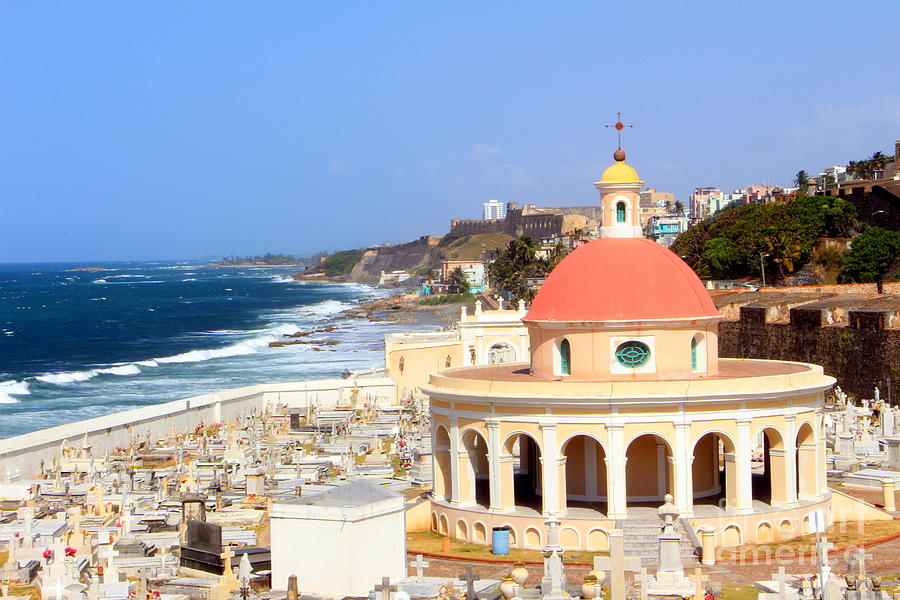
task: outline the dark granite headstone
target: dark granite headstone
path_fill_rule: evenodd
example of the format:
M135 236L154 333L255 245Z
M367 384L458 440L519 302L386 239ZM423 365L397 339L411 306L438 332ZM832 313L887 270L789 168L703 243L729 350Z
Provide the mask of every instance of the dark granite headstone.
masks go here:
M181 549L181 566L218 575L223 574L224 566L221 556L223 552L221 525L195 520L188 520L184 544Z

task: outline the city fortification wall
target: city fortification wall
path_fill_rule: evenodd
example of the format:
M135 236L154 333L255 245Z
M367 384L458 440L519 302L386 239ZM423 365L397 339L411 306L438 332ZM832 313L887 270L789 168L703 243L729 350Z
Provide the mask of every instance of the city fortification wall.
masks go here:
M191 431L199 425L209 425L226 422L269 406L285 405L290 408L305 407L312 402L326 409L350 402L352 390L358 390L358 397L363 398L373 395L389 403L397 402L394 381L386 377L261 384L226 390L120 412L57 426L5 439L0 440L0 482L33 476L39 472L41 460L48 469L54 458L59 457L61 448L70 446L81 447L85 441L92 449L92 454L96 459L118 447L128 448L135 440L164 438L170 431L183 432Z

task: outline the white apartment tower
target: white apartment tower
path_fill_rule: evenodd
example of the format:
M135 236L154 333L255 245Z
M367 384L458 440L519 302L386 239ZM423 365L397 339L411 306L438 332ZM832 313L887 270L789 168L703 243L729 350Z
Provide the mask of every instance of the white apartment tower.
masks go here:
M506 204L496 199L492 199L483 203L483 220L501 220L505 218L506 214Z

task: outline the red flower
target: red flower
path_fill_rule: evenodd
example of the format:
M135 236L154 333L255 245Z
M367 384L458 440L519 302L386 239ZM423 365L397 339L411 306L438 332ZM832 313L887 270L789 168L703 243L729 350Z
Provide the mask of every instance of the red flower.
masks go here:
M69 547L65 547L64 552L66 557L74 557L76 554L77 550L75 548Z
M46 549L42 554L43 558L49 560L52 558L53 554L53 550L51 549Z

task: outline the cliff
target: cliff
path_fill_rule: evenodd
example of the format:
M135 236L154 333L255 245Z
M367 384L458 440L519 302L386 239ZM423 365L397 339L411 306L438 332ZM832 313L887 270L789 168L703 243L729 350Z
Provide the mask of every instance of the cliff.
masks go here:
M437 264L443 259L443 250L439 247L441 236L423 236L417 240L407 243L368 249L364 251L350 272L347 280L360 283L375 284L379 282L381 272L397 271L420 272Z

